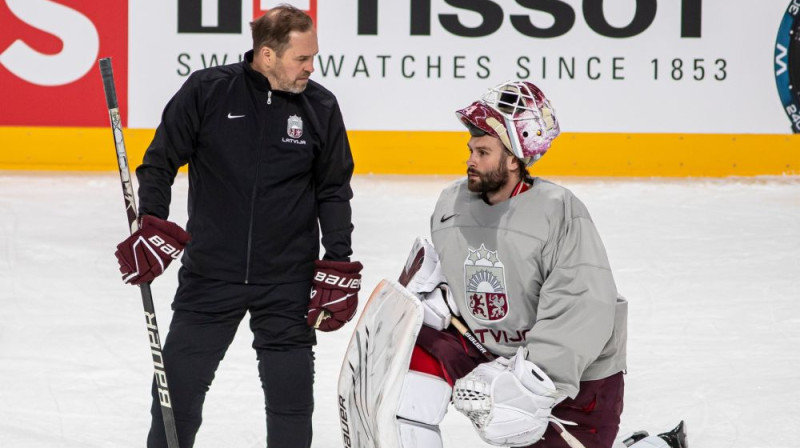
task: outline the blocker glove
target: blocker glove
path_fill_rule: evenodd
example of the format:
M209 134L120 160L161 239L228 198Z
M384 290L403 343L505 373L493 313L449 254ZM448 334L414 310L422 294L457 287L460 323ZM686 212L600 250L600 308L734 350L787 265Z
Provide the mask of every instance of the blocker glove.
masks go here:
M307 319L308 325L317 328L322 331L333 331L339 329L355 315L358 304L358 293L360 289L362 264L357 262L318 260L315 263L315 271L313 280Z
M123 281L129 284L137 285L145 282L149 282L162 273L174 259L178 258L190 238L189 234L176 224L150 215L145 215L140 218L140 228L129 237L117 246L116 256L118 260Z
M417 237L398 281L402 285L410 292L416 295L423 304L424 316L423 321L425 325L440 331L450 326L452 314L460 315L443 272L441 264L433 245L425 238Z

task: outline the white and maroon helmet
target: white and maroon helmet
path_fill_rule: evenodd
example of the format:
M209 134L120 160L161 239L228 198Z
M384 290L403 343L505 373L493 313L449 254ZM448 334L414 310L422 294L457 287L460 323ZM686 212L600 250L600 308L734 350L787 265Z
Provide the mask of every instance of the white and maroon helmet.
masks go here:
M507 149L530 166L548 150L552 141L561 133L553 108L541 90L532 83L525 81L507 81L489 89L480 100L463 109L457 111L456 114L463 124L471 129L476 128L485 133L499 138Z

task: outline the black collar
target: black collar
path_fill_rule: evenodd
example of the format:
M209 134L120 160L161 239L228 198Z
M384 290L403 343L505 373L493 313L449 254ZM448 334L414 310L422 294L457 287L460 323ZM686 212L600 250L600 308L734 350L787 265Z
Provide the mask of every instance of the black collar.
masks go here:
M253 69L251 65L253 61L254 54L254 50L250 50L245 53L242 63L246 74L256 88L260 91L268 92L272 89L270 84L268 78L259 72Z

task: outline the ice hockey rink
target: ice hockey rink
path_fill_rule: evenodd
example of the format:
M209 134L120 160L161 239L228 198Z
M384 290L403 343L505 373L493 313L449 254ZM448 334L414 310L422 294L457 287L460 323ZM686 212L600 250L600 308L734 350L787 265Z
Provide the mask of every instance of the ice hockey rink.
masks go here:
M587 205L604 240L620 292L630 300L627 387L621 432L643 429L652 433L666 431L683 419L687 422L690 445L695 448L795 448L800 446L800 200L800 177L760 177L724 179L640 179L552 178L575 192ZM120 282L113 251L127 231L119 180L115 171L87 174L0 172L0 447L142 447L148 430L152 366L139 291ZM428 220L439 191L455 177L374 176L362 175L354 177L354 257L365 265L362 305L381 278L396 278L416 235L428 236ZM217 374L205 404L204 422L197 438L196 447L264 447L265 433L263 399L246 319ZM342 447L335 389L344 351L353 327L352 323L337 333L320 333L316 354L316 404L313 448ZM484 447L466 418L451 408L441 428L446 448ZM173 266L152 285L162 335L167 331L178 266ZM185 225L186 175L177 177L171 219Z

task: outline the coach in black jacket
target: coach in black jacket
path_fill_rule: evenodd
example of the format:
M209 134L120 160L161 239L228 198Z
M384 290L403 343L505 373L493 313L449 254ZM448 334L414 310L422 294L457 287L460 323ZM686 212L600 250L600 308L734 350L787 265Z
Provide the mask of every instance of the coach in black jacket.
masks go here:
M243 62L194 72L165 108L154 138L136 172L139 182L141 229L118 246L117 254L125 282L137 284L154 279L185 246L168 337L163 352L180 447L191 447L201 422L202 405L206 392L243 316L249 311L267 410L267 445L271 447L309 447L311 443L314 326L328 331L337 329L353 317L356 310L361 264L350 261L352 224L350 203L353 162L341 113L335 95L309 79L317 49L317 37L310 18L301 11L283 4L252 23L254 50L247 52ZM171 199L171 186L180 166L189 163L188 232L167 221ZM154 383L151 427L147 446L166 446L158 392ZM318 261L320 227L326 255Z

